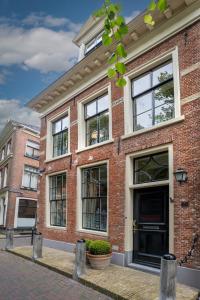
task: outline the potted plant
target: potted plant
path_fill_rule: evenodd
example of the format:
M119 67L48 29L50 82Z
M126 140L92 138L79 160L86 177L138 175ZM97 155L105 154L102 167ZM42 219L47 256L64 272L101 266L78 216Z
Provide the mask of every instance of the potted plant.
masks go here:
M100 240L95 240L97 241L91 241L89 245L89 252L87 255L88 258L91 266L92 268L101 270L102 269L106 268L110 264L112 253L111 249L111 245L109 242Z
M86 263L89 264L89 260L88 258L90 243L91 245L92 240L87 239L85 240L86 244Z

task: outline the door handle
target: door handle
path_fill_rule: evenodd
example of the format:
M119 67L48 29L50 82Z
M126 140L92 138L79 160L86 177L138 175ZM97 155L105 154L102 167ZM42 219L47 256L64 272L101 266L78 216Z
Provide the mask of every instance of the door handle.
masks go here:
M137 231L137 221L135 220L133 220L133 230L134 232Z

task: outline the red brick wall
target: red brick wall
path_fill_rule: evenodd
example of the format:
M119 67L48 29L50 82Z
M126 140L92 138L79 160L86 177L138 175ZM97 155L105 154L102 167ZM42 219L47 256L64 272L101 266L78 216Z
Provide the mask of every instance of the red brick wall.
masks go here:
M67 169L68 174L67 179L67 226L66 230L58 230L51 228L46 228L45 223L45 173L42 177L40 185L39 210L39 228L47 238L71 242L75 242L79 237L90 238L100 238L84 233L77 233L76 228L76 172L77 166L83 165L104 160L109 160L109 239L113 245L119 245L119 251L124 252L124 222L125 188L124 184L125 180L125 158L128 153L133 153L140 150L162 145L169 143L173 144L174 158L174 170L181 167L188 171L188 179L187 183L180 185L174 180L174 202L175 212L174 216L175 228L175 254L179 257L185 256L190 247L193 233L199 231L200 225L200 193L199 189L200 185L200 136L199 131L200 117L200 101L197 99L184 105L183 104L181 110L183 115L185 115L185 120L179 123L123 140L119 139L124 133L124 107L123 103L117 105L112 108L112 135L115 142L100 147L79 153L75 152L78 146L78 129L76 124L71 127L71 143L70 148L72 155L72 162L78 161L77 165L73 164L70 169L70 157L65 158L52 162L44 163L46 142L45 138L46 134L46 118L42 119L41 146L41 150L43 154L40 159L40 166L46 168L46 174ZM173 37L157 46L153 49L142 55L128 64L128 71L149 61L167 50L177 46L178 50L180 72L186 68L200 61L199 39L200 27L200 23L197 23L187 28L188 37L186 42L184 36L184 31L177 34ZM182 99L200 91L200 73L198 69L180 78L181 94ZM106 84L107 78L99 82L53 112L47 117L51 117L59 112L64 111L70 106L71 122L77 120L77 102L97 89ZM112 83L112 101L123 97L123 91L115 87L114 83ZM181 205L182 199L189 200L189 206L184 209ZM193 262L200 265L200 261L196 254ZM93 157L93 161L88 161L90 155Z
M34 141L39 142L39 138L32 135L28 133L21 129L17 129L12 136L12 147L11 151L13 154L13 158L9 161L8 182L9 189L16 192L9 192L8 201L8 205L6 222L6 226L13 226L14 224L16 197L24 197L36 199L38 198L37 192L24 189L22 189L22 181L24 166L26 164L38 168L39 166L39 161L26 157L25 158L25 153L26 143L28 139Z

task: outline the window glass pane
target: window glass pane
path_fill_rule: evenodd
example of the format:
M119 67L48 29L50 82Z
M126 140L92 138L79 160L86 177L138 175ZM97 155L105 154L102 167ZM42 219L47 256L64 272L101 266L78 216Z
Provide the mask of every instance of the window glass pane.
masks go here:
M149 93L144 95L143 95L139 97L134 100L135 102L135 114L138 115L144 112L148 111L152 109L152 92Z
M105 141L109 139L109 113L107 112L105 113L100 115L99 118L99 142L101 142Z
M151 77L150 73L147 74L135 80L133 80L132 89L133 89L132 92L133 96L135 96L145 91L146 90L150 89L151 85Z
M54 134L60 132L62 129L62 121L60 120L54 123L53 124L53 132Z
M25 199L20 199L19 201L18 218L35 218L36 214L36 209L37 205L36 201Z
M152 111L148 111L148 112L138 115L140 116L135 117L135 120L134 125L135 123L134 129L137 130L143 129L146 128L152 127Z
M30 173L26 173L26 171L23 176L23 186L25 187L29 187L30 183Z
M107 195L107 166L105 165L106 166L102 166L100 169L100 195L102 198L102 196L106 197Z
M97 117L94 117L94 118L87 120L86 125L87 144L88 145L92 145L97 143L98 141L98 121Z
M103 97L99 98L97 102L98 102L98 113L102 112L103 111L108 109L109 102L108 99L108 95L104 95Z
M136 159L135 160L135 183L143 183L147 182L163 180L167 180L169 176L168 175L168 153L166 152L162 153Z
M91 41L87 44L86 43L85 53L89 52L91 50L95 47L95 39L94 39Z
M59 156L62 154L62 133L60 133L53 136L53 155L54 157Z
M62 154L64 154L68 152L68 131L66 131L62 133L63 135L63 141L62 150Z
M57 184L56 195L56 199L62 199L62 176L57 176Z
M68 128L69 126L69 120L68 116L62 119L62 130L64 130Z
M107 198L102 198L101 201L101 208L100 223L101 224L100 228L102 231L106 231L107 225Z
M92 116L96 115L97 111L97 102L95 101L93 101L91 102L85 105L87 106L85 106L86 112L86 118L88 118Z
M34 174L32 174L31 179L31 188L36 189L37 189L38 177L38 175Z
M33 155L33 148L29 147L28 145L26 148L26 155L30 156L31 158Z
M168 79L173 77L173 74L172 63L173 62L169 63L158 68L153 71L153 86L157 85L158 84L163 82L164 81L168 80Z

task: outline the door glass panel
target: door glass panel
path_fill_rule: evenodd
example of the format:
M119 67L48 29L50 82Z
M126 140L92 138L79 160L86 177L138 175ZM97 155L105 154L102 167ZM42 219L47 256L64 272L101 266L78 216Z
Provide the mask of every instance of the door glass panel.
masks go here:
M165 221L164 218L164 205L161 193L152 193L147 194L142 194L139 203L139 222L146 223L160 223Z

